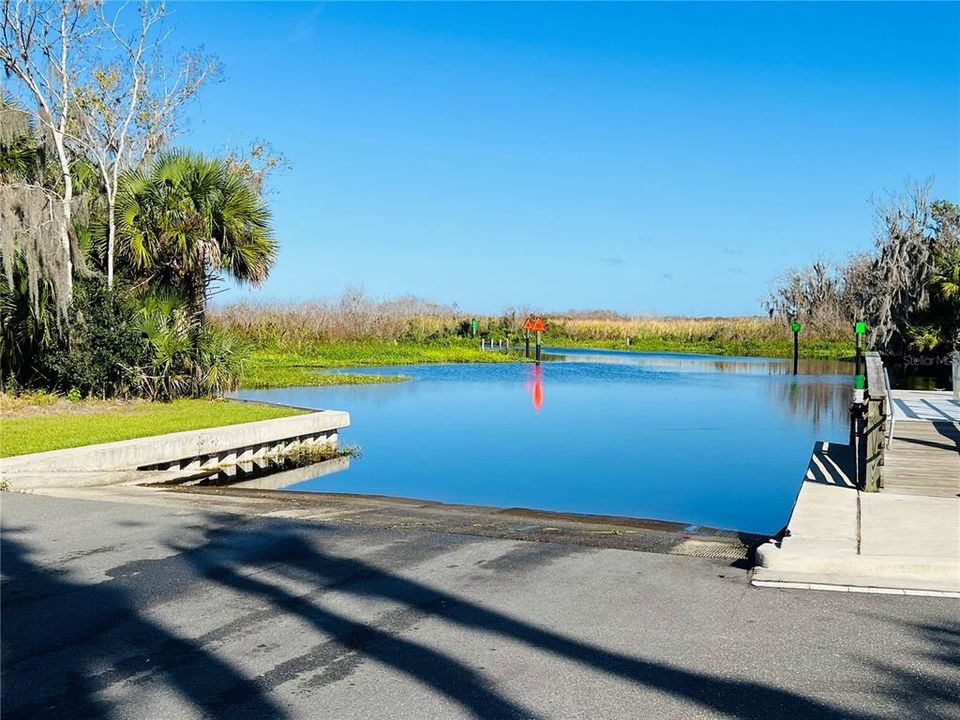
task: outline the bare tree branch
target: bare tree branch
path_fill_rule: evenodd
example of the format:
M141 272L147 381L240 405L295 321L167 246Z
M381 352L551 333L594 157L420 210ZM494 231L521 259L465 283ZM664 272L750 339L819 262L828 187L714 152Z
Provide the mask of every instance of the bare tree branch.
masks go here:
M168 12L165 4L143 0L136 7L139 23L126 23L130 5L125 2L108 15L104 5L97 6L96 23L107 42L100 49L96 63L91 66L86 83L78 89L72 117L75 130L71 135L85 154L93 159L101 176L107 207L107 252L106 265L108 285L112 287L114 278L116 230L114 212L120 179L124 172L141 164L176 135L179 111L219 69L218 60L195 53L175 71L161 52L169 33L161 28Z

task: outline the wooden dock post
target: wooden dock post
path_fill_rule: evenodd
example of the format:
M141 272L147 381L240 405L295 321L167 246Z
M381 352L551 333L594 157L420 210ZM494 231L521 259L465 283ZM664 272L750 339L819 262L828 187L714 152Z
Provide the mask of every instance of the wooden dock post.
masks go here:
M857 457L857 479L859 487L866 492L878 492L883 486L884 454L887 442L890 407L882 361L878 352L868 352L866 356L866 394L864 403L858 409L855 402L852 422L854 430L855 446Z

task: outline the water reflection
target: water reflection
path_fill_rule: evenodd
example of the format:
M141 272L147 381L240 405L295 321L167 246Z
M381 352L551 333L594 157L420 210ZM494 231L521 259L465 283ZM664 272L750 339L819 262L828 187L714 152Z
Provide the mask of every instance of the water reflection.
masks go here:
M240 462L234 465L196 473L187 477L179 476L174 480L160 482L155 485L193 487L229 487L265 490L276 490L345 470L350 467L350 457L345 455L320 462L303 465L286 458L264 457Z
M525 386L531 396L532 406L537 414L541 411L543 404L543 372L540 364L536 364L531 368L530 375L530 379Z
M852 398L852 383L843 378L832 382L822 376L815 382L806 382L797 380L786 383L771 384L767 387L773 398L774 406L800 420L811 424L817 430L844 425L849 420L849 404Z
M667 371L779 375L793 375L793 360L783 358L743 357L669 353L645 353L626 351L550 347L545 350L544 361L581 362L632 365ZM854 374L854 364L848 361L824 359L805 359L798 362L799 375L816 376Z
M914 363L906 363L901 360L890 358L884 358L885 367L889 373L891 385L895 388L913 390L948 390L952 389L951 378L951 363L949 357L944 356L939 358L916 358Z

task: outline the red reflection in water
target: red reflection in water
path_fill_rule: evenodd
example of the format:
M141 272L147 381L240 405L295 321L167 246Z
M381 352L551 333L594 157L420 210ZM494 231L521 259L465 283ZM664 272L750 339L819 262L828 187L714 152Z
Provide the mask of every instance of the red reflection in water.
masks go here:
M542 372L542 367L538 364L533 367L531 382L527 383L526 387L531 393L532 404L536 412L540 413L543 403L543 395Z

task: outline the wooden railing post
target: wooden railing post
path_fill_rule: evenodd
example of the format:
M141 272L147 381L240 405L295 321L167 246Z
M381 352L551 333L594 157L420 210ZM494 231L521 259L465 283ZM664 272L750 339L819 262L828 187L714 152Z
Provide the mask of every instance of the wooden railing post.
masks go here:
M858 483L861 489L867 492L878 492L883 486L884 454L887 442L887 428L890 409L882 361L878 353L871 352L866 354L866 387L865 407L860 408L859 413L861 417L857 434L858 476Z

